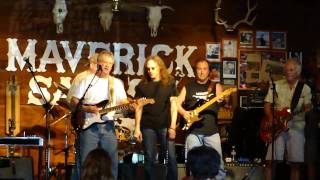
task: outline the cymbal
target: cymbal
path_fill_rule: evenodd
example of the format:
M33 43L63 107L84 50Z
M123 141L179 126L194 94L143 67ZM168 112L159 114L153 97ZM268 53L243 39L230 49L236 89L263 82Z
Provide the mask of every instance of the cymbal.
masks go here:
M54 86L62 92L63 94L67 95L69 90L70 89L65 86L59 83L53 82Z
M60 98L57 102L58 105L68 110L71 110L70 105L66 98Z

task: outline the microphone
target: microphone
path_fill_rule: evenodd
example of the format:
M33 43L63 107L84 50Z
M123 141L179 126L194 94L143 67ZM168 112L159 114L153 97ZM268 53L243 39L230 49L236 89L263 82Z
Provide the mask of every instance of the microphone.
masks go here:
M23 59L23 60L28 67L32 67L31 62L30 64L29 59L30 58L26 57L24 58Z
M97 72L102 71L102 66L100 65L98 65L97 70Z

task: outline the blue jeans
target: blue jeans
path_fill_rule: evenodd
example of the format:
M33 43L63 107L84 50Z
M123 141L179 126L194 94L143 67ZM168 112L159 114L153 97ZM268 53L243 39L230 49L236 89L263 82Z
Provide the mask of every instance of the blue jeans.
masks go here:
M157 129L144 128L142 129L143 141L144 148L145 164L145 179L152 180L152 179L156 179L155 174L156 176L155 169L156 158L157 148L156 150L157 141L157 139L160 144L160 149L159 158L158 158L160 163L164 162L168 154L168 161L167 163L166 161L167 167L167 172L166 174L167 180L177 180L177 166L175 148L175 142L173 141L168 141L167 136L167 128ZM168 149L168 153L167 152Z
M188 151L184 154L187 156L187 152L193 148L196 147L204 145L214 148L220 155L221 159L220 167L218 175L216 175L215 179L218 180L224 180L226 175L226 173L224 169L224 162L222 156L222 151L220 137L219 133L216 133L210 136L206 136L199 134L191 134L187 135L186 140L185 147L186 145L186 151Z
M105 124L97 124L93 125L88 129L80 133L80 148L81 162L83 163L86 157L90 151L98 147L98 143L99 144L101 148L108 152L112 162L112 171L111 171L114 178L115 179L117 179L118 169L118 158L117 143L117 139L115 134L115 130L113 122L109 122Z

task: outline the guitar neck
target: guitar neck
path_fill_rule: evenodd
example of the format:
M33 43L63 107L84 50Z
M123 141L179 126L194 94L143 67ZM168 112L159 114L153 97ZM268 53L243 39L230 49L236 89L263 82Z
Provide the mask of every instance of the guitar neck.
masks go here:
M132 103L127 103L125 104L124 104L108 108L100 110L99 113L102 114L102 115L110 112L113 111L128 109Z
M207 108L218 100L219 96L217 96L213 98L201 106L196 108L194 111L197 113L195 114L198 114Z

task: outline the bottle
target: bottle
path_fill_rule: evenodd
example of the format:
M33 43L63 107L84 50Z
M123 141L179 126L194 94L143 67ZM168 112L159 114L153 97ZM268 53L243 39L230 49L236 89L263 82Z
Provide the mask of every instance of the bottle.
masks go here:
M235 162L236 160L235 161L236 155L236 150L234 144L232 147L231 154L231 158L232 160L230 161Z

